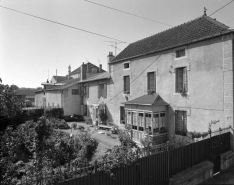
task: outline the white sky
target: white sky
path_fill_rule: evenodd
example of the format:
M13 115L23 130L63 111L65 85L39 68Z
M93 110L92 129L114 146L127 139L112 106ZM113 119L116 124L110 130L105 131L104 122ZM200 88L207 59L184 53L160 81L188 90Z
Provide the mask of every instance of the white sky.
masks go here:
M78 67L89 58L88 60L97 65L102 64L105 70L108 52L114 50L110 43L103 41L111 41L111 39L104 38L77 30L65 27L24 15L19 13L4 9L0 7L0 76L5 84L15 84L21 87L39 87L41 83L48 78L48 72L45 70L49 70L50 79L58 69L58 75L66 75L70 63L72 71ZM0 5L23 12L62 23L82 29L111 37L131 43L170 28L167 26L128 15L112 10L81 0L0 0ZM232 0L129 0L97 0L99 1L91 0L98 3L161 22L171 25L178 25L196 18L203 15L203 8L207 7L207 16ZM230 27L234 28L234 2L211 16ZM125 48L128 44L118 44L118 53Z

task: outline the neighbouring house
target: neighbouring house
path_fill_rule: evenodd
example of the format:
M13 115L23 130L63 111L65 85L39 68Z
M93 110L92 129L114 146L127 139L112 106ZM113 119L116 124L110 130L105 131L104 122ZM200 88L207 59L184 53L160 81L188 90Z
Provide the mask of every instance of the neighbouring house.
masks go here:
M24 105L29 107L34 106L35 100L35 91L37 90L33 89L18 89L20 90L15 90L15 94L17 97L19 101L20 102Z
M39 107L62 107L64 111L64 115L83 114L83 100L81 96L80 95L80 87L79 83L82 75L82 79L91 78L98 75L99 74L101 74L106 71L103 70L101 65L98 67L89 62L85 64L84 63L78 68L71 72L71 68L69 65L68 70L68 75L58 77L57 75L52 77L52 78L49 84L49 81L41 84L44 86L44 89L35 92L35 105ZM80 68L83 68L83 72L81 75L81 71Z
M193 20L130 44L113 59L109 61L109 70L112 82L112 99L106 105L111 113L113 122L124 128L126 124L130 125L133 131L133 139L139 141L145 132L159 143L173 137L182 137L187 135L189 131L208 132L208 123L212 120L220 120L217 124L212 126L212 130L229 126L233 126L233 77L234 30L205 14ZM110 53L110 57L114 56Z

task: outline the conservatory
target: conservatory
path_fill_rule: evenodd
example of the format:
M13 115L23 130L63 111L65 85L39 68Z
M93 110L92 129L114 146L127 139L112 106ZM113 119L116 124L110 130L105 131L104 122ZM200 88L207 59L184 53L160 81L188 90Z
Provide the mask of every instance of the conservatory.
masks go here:
M159 144L164 143L168 140L167 127L168 129L168 103L166 103L158 94L155 94L151 95L144 95L142 96L127 102L123 103L125 105L126 117L126 123L131 126L132 130L132 136L133 140L138 141L139 141L145 137L149 137L153 140L155 144Z

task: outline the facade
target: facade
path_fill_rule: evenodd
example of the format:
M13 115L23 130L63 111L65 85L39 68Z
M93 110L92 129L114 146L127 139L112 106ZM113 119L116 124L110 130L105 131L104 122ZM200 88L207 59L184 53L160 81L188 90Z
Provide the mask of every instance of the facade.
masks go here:
M114 86L114 92L112 103L113 121L123 127L123 117L125 117L125 124L131 125L135 134L133 139L140 140L144 131L149 130L153 134L161 134L160 130L163 126L168 134L168 138L175 136L186 136L188 131L192 131L203 132L208 130L208 125L211 120L220 120L217 124L212 126L212 130L229 126L233 126L233 36L234 30L223 24L205 15L189 22L170 29L160 33L133 43L128 46L117 56L109 63L112 78ZM168 104L163 107L147 104L144 95L160 97ZM133 103L138 100L138 103Z
M35 95L34 94L35 90L31 89L20 89L15 91L15 95L16 95L19 101L20 102L26 106L34 106L35 99Z

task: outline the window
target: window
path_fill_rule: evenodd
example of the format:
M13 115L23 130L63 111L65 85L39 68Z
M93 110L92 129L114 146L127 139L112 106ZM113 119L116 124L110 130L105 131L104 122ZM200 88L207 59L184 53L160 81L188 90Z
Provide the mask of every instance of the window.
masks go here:
M156 91L156 77L155 72L151 72L147 73L147 89L148 93L155 93Z
M126 63L124 63L124 69L129 69L130 67L130 63L128 62Z
M144 131L144 114L142 113L138 113L139 125L139 131Z
M107 98L107 84L99 84L98 89L98 98L103 97L103 98Z
M165 112L156 112L158 113L154 113L153 116L153 123L152 125L153 129L153 133L164 133L166 131L165 122Z
M124 106L120 106L120 122L121 124L125 124L125 107Z
M88 99L89 95L89 86L87 85L85 86L84 87L84 97L85 95Z
M124 76L124 94L130 94L130 76Z
M187 92L187 69L186 67L182 67L180 68L176 68L176 93Z
M149 129L150 133L151 131L151 113L145 113L145 116L146 128Z
M177 50L176 53L176 58L184 57L185 55L185 49L180 49L182 50Z
M79 89L72 89L72 94L74 95L79 94Z
M185 111L177 111L179 110L175 111L175 133L179 135L183 135L186 136L187 132L187 112Z
M133 114L133 122L132 129L137 130L137 124L138 126L137 117L137 113L135 112L131 113Z
M131 112L127 112L127 124L132 125L132 121Z

